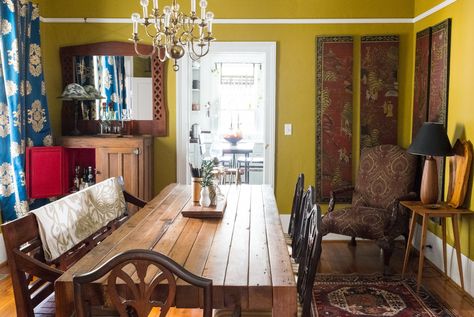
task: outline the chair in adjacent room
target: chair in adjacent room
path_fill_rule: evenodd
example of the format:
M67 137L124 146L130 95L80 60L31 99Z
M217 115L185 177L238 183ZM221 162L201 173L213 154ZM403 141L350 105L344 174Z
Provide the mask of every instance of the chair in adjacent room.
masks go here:
M384 255L384 272L387 272L390 259L394 245L394 240L401 235L408 237L408 213L406 209L398 204L400 200L416 199L414 191L417 162L416 157L407 153L404 149L396 145L381 145L363 149L361 153L359 170L355 187L332 191L328 208L328 212L322 219L322 229L323 234L333 233L345 235L352 237L352 245L355 245L355 238L357 237L376 241L377 245L382 248ZM352 205L338 210L334 210L337 195L347 190L352 190Z
M188 271L171 259L162 254L149 250L129 250L114 257L92 272L74 276L73 280L74 286L74 298L76 309L76 316L81 317L91 316L91 312L103 312L105 306L95 303L97 294L89 283L100 282L107 278L107 286L104 292L110 301L112 307L107 311L116 310L121 317L128 316L144 317L149 315L153 308L160 308L160 316L165 316L172 305L174 305L177 286L176 282L178 278L203 291L203 317L212 317L212 280L198 276Z

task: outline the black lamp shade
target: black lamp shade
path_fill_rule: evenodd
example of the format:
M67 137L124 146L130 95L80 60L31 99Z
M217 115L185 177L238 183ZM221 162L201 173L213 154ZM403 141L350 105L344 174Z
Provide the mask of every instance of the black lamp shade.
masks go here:
M418 132L415 138L412 143L409 147L407 151L409 153L418 155L437 156L452 156L452 148L445 129L443 124L439 123L429 122L425 122Z

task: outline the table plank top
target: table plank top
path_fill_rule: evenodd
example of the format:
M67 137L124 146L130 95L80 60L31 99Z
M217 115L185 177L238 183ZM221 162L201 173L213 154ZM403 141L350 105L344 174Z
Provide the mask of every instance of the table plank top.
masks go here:
M183 217L180 212L191 197L191 190L190 186L171 184L110 236L62 275L56 282L56 299L62 301L57 315L62 316L69 312L72 299L72 274L90 272L117 254L130 249L151 249L167 255L193 273L212 279L213 285L214 308L231 308L238 303L243 309L269 310L283 298L289 298L289 315L293 315L292 309L296 306L296 286L273 191L269 186L251 185L230 186L228 189L227 206L222 219L196 219ZM177 307L199 307L199 297L196 290L178 280L178 289L176 303Z
M470 210L462 208L456 208L449 206L446 202L442 202L438 204L434 205L426 205L419 201L400 201L400 204L421 215L437 216L441 217L442 216L448 216L459 214L470 214L471 212Z

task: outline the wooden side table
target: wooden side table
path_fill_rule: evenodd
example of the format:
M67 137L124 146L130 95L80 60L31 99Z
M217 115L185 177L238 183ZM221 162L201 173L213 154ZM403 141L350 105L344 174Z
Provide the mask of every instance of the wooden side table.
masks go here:
M428 218L433 217L437 217L441 218L442 231L443 251L444 273L445 277L447 277L446 222L447 217L451 216L454 236L454 246L456 250L459 274L460 274L461 287L464 291L464 282L461 259L461 255L459 231L459 224L460 216L466 214L470 214L470 211L466 209L458 209L450 207L445 203L441 203L439 208L430 208L418 201L401 201L400 203L412 211L412 216L410 224L409 238L408 238L402 273L402 278L404 275L408 264L416 223L417 216L422 216L422 234L419 249L420 254L417 281L417 291L418 291L421 283L424 258L424 247L426 240Z

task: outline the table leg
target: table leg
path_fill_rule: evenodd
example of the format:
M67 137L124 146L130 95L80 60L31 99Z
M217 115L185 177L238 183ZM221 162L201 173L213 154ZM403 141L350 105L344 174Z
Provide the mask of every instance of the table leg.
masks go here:
M414 212L412 212L412 215L410 224L408 241L407 242L405 255L403 267L402 272L402 277L403 277L406 271L408 265L412 244L415 229L416 221L416 215L418 215Z
M273 303L272 316L279 317L297 317L297 297L296 286L294 287L273 287Z
M444 274L446 278L447 276L447 255L446 236L446 218L444 217L441 218L442 234L443 252Z
M460 240L459 233L459 223L460 217L458 214L453 217L452 216L452 221L454 237L455 246L457 257L458 267L460 278L461 286L464 291L464 283L462 267L461 256Z
M426 241L427 229L427 225L428 217L425 215L423 215L422 219L422 233L419 248L419 262L417 280L417 290L418 292L421 284L423 267L424 263L424 246Z

